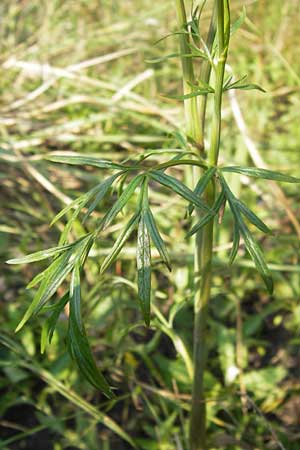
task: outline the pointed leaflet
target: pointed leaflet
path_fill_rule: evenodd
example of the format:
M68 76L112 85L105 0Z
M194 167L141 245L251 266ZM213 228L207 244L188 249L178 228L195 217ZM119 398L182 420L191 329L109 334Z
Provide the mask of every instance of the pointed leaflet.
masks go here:
M141 304L141 307L146 325L150 326L150 311L151 289L151 262L150 243L150 239L146 223L145 216L145 212L143 209L140 219L138 228L137 247L137 260L138 282L138 292Z
M206 88L202 88L204 89L197 89L190 93L182 95L169 95L165 96L166 98L178 100L185 100L202 95L206 95L213 92L211 91L213 90Z
M259 217L244 204L244 203L237 199L235 199L235 203L239 210L246 216L248 220L260 230L265 233L267 234L271 233L271 231Z
M52 296L57 290L67 276L71 271L76 261L79 260L92 237L89 233L78 245L66 251L53 261L51 265L44 271L44 275L40 286L34 297L32 302L26 312L21 321L16 328L16 332L20 330L33 314L38 313L44 305Z
M268 290L271 294L273 291L273 281L269 270L266 263L262 252L260 247L252 235L244 222L240 212L236 204L236 200L234 196L226 182L223 176L221 174L221 182L224 188L226 197L229 203L235 222L238 232L242 235L245 245L245 246L257 269L263 279ZM237 249L235 250L237 243L237 233L234 251L237 251Z
M240 242L240 234L239 229L236 223L237 222L234 222L233 237L233 244L230 252L229 259L229 263L231 264L233 263L238 251Z
M76 244L74 243L70 244L64 245L63 246L59 246L36 252L33 253L22 257L13 259L6 261L7 264L25 264L40 261L52 257L69 249Z
M101 221L98 228L98 231L105 230L112 221L128 202L138 185L143 181L144 175L138 175L130 181L130 182L124 190L119 198L109 211L107 213Z
M215 175L216 169L215 167L209 167L205 172L200 178L194 190L194 194L200 197L205 190L209 182L214 175ZM191 215L194 209L194 205L190 204L188 208L188 214Z
M59 243L59 245L63 245L67 242L69 233L73 226L73 225L75 222L81 211L83 205L81 204L79 204L73 213L70 218L65 225L63 230L60 236Z
M97 167L103 169L124 169L124 166L104 160L102 160L96 157L91 157L84 155L69 156L63 155L50 155L52 154L46 156L46 159L52 162L54 162L75 165L88 165Z
M49 267L47 271L47 275L43 278L41 284L32 301L29 307L26 311L22 319L16 328L16 332L18 332L30 318L32 315L37 313L56 291L68 274L72 269L72 265L69 261L72 252L69 250L58 257Z
M240 232L241 233L246 247L249 253L255 264L258 271L262 277L270 294L272 294L273 290L273 281L269 270L266 263L262 252L260 247L241 218L239 215L238 220L238 224Z
M113 183L123 172L118 172L120 173L115 174L102 182L99 186L98 191L97 189L96 195L93 201L90 205L87 212L85 214L83 218L83 223L95 209L107 193L111 187Z
M56 325L60 315L69 300L69 292L67 292L52 309L49 316L43 324L42 328L41 339L40 348L41 346L41 353L44 353L47 345L51 343L51 342Z
M256 178L260 178L282 182L293 183L300 183L300 178L293 177L291 176L274 171L252 167L229 166L230 167L225 167L221 168L221 172L232 172Z
M170 272L171 270L171 265L169 256L164 242L160 234L151 210L148 207L144 212L144 218L146 226L151 238L163 261L169 270Z
M243 84L247 77L247 74L240 79L231 83L231 80L226 82L223 87L223 91L231 90L232 89L251 90L255 89L260 90L260 91L265 93L266 92L263 88L256 84L252 83Z
M199 222L197 222L187 234L186 237L190 237L191 236L197 232L213 219L214 217L219 211L221 207L224 202L225 198L225 196L224 191L223 188L219 195L214 204L212 210L214 212L205 215L201 218Z
M109 398L113 398L114 396L107 382L104 377L98 369L94 360L86 334L81 315L81 303L80 280L80 267L78 262L73 269L70 290L70 313L69 324L68 341L71 354L85 378L94 386L99 389Z
M198 196L185 185L175 178L164 173L156 170L152 170L149 174L150 177L161 184L167 187L199 208L207 212L212 212L212 210L205 205L198 197Z
M54 224L69 211L76 208L77 209L80 205L80 208L83 208L88 202L97 192L101 184L95 186L87 192L71 202L71 203L64 208L60 211L58 213L53 219L50 225L51 226Z
M121 251L126 241L130 236L134 229L136 228L139 217L139 212L138 212L131 218L122 231L119 235L108 256L106 257L101 266L100 271L101 274L113 263L118 255Z

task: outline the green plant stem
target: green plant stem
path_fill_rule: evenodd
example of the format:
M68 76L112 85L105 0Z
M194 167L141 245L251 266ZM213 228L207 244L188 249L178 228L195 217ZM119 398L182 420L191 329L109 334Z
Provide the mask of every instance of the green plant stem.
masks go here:
M192 394L192 403L190 423L190 450L203 450L207 449L206 440L206 411L204 381L204 375L206 367L207 353L207 322L208 308L211 292L212 270L212 255L213 243L214 221L212 220L203 228L202 233L197 235L196 239L195 258L195 287L194 310L194 333L193 337L194 349L193 353L194 371L194 376ZM221 127L221 113L224 75L229 39L230 24L229 15L229 6L227 0L215 0L215 7L217 22L218 52L218 60L215 69L216 74L213 117L211 135L211 141L208 156L208 163L213 166L217 166L220 145ZM212 206L214 202L216 188L214 178L208 186L204 196L208 206ZM205 115L205 105L201 112Z
M201 127L201 132L202 140L199 144L200 152L200 156L202 156L205 150L204 145L205 123L206 112L207 100L207 95L202 95L198 97L199 101L198 105L199 109L199 115ZM209 52L211 52L215 38L216 32L216 10L215 5L211 17L210 25L206 41L206 46ZM206 60L202 62L200 74L199 78L203 82L209 84L211 73L212 66L210 60Z
M179 36L180 49L183 80L183 87L184 95L189 94L194 91L195 79L192 58L185 56L191 53L189 45L189 37L187 33L187 21L184 0L176 0L176 7L178 26L181 33ZM192 140L196 144L203 141L202 130L199 119L198 108L198 102L197 97L191 97L193 98L184 100L186 127L187 134Z

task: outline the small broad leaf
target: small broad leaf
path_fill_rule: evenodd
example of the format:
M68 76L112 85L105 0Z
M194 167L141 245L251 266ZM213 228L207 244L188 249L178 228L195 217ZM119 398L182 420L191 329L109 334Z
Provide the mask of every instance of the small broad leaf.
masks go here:
M215 175L216 169L215 167L209 167L201 177L197 183L197 184L194 190L194 194L200 197L205 190L208 184L214 175ZM188 214L191 215L194 209L194 205L190 204L188 208Z
M90 157L86 155L78 155L74 156L68 155L56 155L58 154L52 155L50 154L45 157L48 161L54 162L75 165L88 165L103 169L124 169L124 165L113 163L110 161L100 159L96 157Z
M150 313L151 291L151 263L150 240L149 234L146 223L145 215L143 211L140 218L138 229L137 246L137 263L138 285L138 293L144 318L146 325L150 326Z
M238 209L246 216L248 220L260 230L265 233L267 234L271 233L271 231L259 217L252 211L242 202L236 198L235 202Z
M119 235L112 248L111 251L107 257L106 257L101 266L100 271L101 274L113 263L118 255L121 251L126 241L130 236L133 231L136 227L138 222L139 216L140 213L138 212L131 218L122 231Z
M47 345L51 343L51 342L56 325L60 315L65 307L69 300L69 291L59 300L59 302L55 304L49 316L43 324L42 328L41 339L41 353L44 353Z
M99 389L109 398L113 398L114 396L107 382L104 377L98 369L94 360L92 353L86 334L81 314L80 269L79 264L76 264L73 271L70 288L70 313L69 324L68 341L71 354L85 378L94 386Z
M107 213L101 221L99 225L98 230L99 231L103 230L109 226L109 225L128 202L131 197L135 191L135 190L141 183L145 175L138 175L130 181L130 182L124 190L119 198L109 211Z
M300 183L300 178L298 178L291 176L279 172L263 169L252 167L228 166L230 167L225 167L221 168L221 172L230 172L237 173L251 177L272 180L281 182L294 183Z
M169 256L166 247L157 227L156 223L151 210L147 208L144 213L144 218L146 225L147 229L154 244L167 268L171 271L171 265Z
M193 191L192 191L185 185L175 178L157 170L152 170L149 174L151 178L163 185L167 187L199 208L207 212L212 212L212 210L203 203Z

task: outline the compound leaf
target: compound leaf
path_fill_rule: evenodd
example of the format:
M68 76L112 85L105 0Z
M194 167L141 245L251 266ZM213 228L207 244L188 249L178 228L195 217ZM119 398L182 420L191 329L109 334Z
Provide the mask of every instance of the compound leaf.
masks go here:
M167 187L199 208L207 212L212 212L212 210L208 207L199 199L197 195L181 182L175 178L160 171L152 170L149 174L151 178L152 178L161 184Z
M87 380L94 386L99 389L109 398L113 398L114 396L106 380L97 367L93 357L92 353L86 334L81 314L81 300L80 277L80 269L79 264L76 264L72 273L70 288L70 313L69 324L68 341L71 355L77 364L79 369Z
M223 172L232 172L256 178L260 178L282 182L293 183L300 183L300 178L298 178L284 174L274 171L253 167L228 166L230 167L224 167L220 170Z
M171 265L169 256L164 242L160 234L155 221L154 217L150 208L147 208L144 213L144 218L146 225L147 228L151 238L163 261L169 270L170 272L171 270Z
M140 219L138 228L137 247L137 263L138 285L138 293L144 318L146 325L150 326L150 312L151 290L151 264L150 241L149 233L148 231L144 212L142 212Z
M126 241L130 236L134 229L136 228L140 213L138 212L131 218L122 231L119 235L112 248L111 251L107 257L106 257L101 266L100 271L101 274L112 264L118 255L121 251Z
M88 165L103 169L124 169L124 165L113 163L110 161L100 159L96 157L91 157L84 155L78 155L74 156L68 155L52 155L50 154L46 156L46 159L52 162L68 164L73 165Z

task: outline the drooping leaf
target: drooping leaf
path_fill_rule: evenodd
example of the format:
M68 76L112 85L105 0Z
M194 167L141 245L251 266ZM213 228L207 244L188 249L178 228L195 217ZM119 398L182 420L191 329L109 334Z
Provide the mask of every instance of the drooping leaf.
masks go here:
M119 198L109 211L108 211L104 217L101 221L98 228L99 230L103 230L108 227L113 220L116 216L123 208L126 205L138 186L140 185L145 175L138 175L130 181L130 182L124 190Z
M212 209L212 213L209 213L203 216L192 228L187 234L186 237L189 237L196 233L212 220L218 213L221 207L224 202L225 198L224 190L222 190L216 200L214 204Z
M69 323L68 342L71 354L85 378L94 386L99 389L109 398L113 398L114 396L106 380L97 367L87 338L81 314L81 299L80 276L80 269L79 264L76 264L72 273L72 277L70 287L70 314Z
M235 203L239 210L246 216L248 220L260 230L263 232L267 234L271 233L271 231L263 221L252 211L242 202L238 199L236 199Z
M243 221L242 219L238 221L239 230L243 238L246 247L251 257L254 262L257 269L263 279L268 290L271 295L273 291L273 282L271 274L268 268L263 254L260 247L255 239Z
M115 174L102 182L99 186L94 199L90 205L88 209L83 218L83 224L86 220L105 196L111 187L113 183L122 173L123 172L118 172L120 173Z
M212 212L212 210L203 203L193 191L192 191L185 185L175 178L160 171L156 170L152 170L149 174L150 177L161 184L167 187L199 208L207 212Z
M234 222L233 235L233 244L230 252L229 259L229 263L232 264L234 264L233 263L238 251L240 242L240 234L239 229L236 223L237 222Z
M48 344L50 344L52 339L55 328L60 315L65 307L69 300L69 292L67 292L54 306L50 313L49 317L45 320L42 327L41 340L41 353L45 353L44 352Z
M226 181L221 174L221 182L225 192L226 197L229 203L235 221L235 225L238 229L238 233L242 236L247 250L255 265L257 270L263 279L268 290L270 294L273 292L273 282L272 277L267 265L263 254L259 245L255 239L252 235L244 222L240 211L236 203L236 199L234 195L231 191ZM236 241L234 245L234 252L238 251L235 250L237 243L237 229L236 232Z
M68 240L69 233L73 226L82 209L83 205L81 204L79 204L67 222L64 226L63 230L60 236L59 243L59 245L64 245Z
M194 194L200 197L205 190L208 184L214 175L215 175L216 169L215 167L209 167L205 172L200 178L198 181L196 186L194 190ZM191 215L194 209L194 205L190 204L188 208L188 214Z
M169 256L164 242L160 234L151 210L147 208L144 213L144 218L146 225L148 231L153 242L167 268L171 271L171 265Z
M52 297L67 276L71 271L75 263L79 260L90 240L92 239L90 234L79 242L77 246L66 251L56 258L45 272L40 285L29 307L26 311L22 319L16 328L16 332L20 330L33 314L37 314L48 300Z
M73 242L72 244L68 244L47 249L36 252L33 253L25 256L13 259L6 261L7 264L25 264L39 261L50 258L69 249L70 248L75 244Z
M300 178L298 178L291 176L279 172L263 169L252 167L228 166L230 167L225 167L221 168L221 172L230 172L237 173L255 178L259 178L271 180L282 182L293 183L300 183Z
M102 160L96 157L90 157L86 155L81 155L77 154L76 156L66 155L56 155L58 154L52 155L50 154L45 157L48 161L67 164L74 165L88 165L103 169L116 169L114 170L124 169L124 166L106 160Z
M138 286L138 293L144 318L146 325L150 326L150 312L151 290L151 263L150 240L149 234L146 223L143 211L140 218L138 229L137 244L137 264Z
M69 250L58 257L48 268L46 276L43 278L39 288L36 293L29 307L26 311L22 319L16 329L16 333L20 330L30 318L34 314L38 313L46 302L50 299L64 280L69 273L71 272L73 265L69 262L72 252Z
M138 222L139 216L139 212L133 215L133 216L126 225L122 231L119 235L112 248L109 254L105 259L102 264L100 270L101 275L115 260L118 255L121 251L126 241L130 236L133 231L136 227Z
M83 208L88 202L96 193L100 185L96 185L98 186L95 186L90 190L71 202L71 203L58 212L51 222L50 227L54 224L68 212L72 209L79 208L77 207Z

